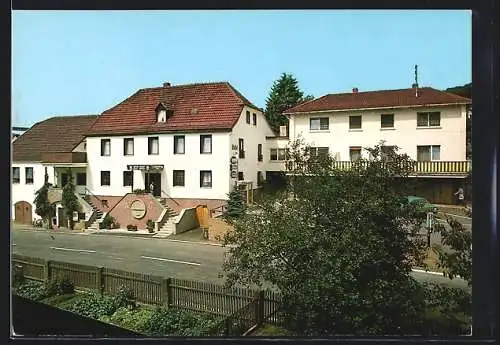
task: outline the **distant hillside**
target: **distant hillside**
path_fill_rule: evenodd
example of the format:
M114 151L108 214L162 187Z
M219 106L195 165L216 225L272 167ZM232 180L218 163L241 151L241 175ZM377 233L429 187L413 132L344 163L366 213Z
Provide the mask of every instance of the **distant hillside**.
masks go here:
M462 86L457 86L449 88L445 90L446 92L453 93L460 96L465 97L472 99L472 83L469 83Z

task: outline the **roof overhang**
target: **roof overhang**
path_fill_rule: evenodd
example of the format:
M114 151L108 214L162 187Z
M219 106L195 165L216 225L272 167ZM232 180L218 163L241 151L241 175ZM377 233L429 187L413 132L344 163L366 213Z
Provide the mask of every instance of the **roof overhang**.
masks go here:
M395 106L377 107L355 108L338 109L322 110L311 111L297 112L285 112L282 114L287 115L311 114L320 113L343 112L362 111L374 110L385 109L392 109L411 108L434 107L454 106L465 105L471 104L471 102L461 102L459 103L454 103L432 104L415 105Z

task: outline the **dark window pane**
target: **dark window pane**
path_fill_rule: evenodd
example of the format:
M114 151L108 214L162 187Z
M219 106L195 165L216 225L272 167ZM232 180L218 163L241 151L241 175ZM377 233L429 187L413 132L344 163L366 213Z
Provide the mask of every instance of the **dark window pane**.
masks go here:
M77 173L76 176L76 184L80 186L85 186L86 184L86 173Z
M133 184L133 171L123 171L123 186L132 186Z
M382 114L381 117L381 128L393 128L394 126L394 115L392 114Z
M185 171L183 170L174 170L173 173L173 186L184 186L185 184Z
M361 129L362 127L362 120L361 116L350 116L349 119L349 129Z

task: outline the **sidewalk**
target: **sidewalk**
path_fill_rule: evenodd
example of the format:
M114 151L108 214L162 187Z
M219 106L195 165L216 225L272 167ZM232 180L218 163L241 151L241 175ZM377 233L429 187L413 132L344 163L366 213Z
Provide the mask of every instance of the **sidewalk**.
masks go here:
M466 207L457 205L448 205L436 204L436 205L441 212L455 215L466 217L470 217L469 216L466 210Z

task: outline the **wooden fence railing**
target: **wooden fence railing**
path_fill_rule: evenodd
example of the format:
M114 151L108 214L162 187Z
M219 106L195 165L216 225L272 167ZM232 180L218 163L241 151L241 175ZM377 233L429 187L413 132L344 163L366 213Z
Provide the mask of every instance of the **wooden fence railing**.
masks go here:
M133 293L136 300L141 303L152 305L160 305L198 312L210 313L224 317L224 332L237 333L237 329L259 325L269 316L275 313L280 303L280 294L269 290L257 290L234 287L228 288L218 284L180 279L162 277L107 268L68 263L29 257L12 254L12 266L22 273L25 278L42 281L46 281L66 277L74 284L75 288L82 290L96 290L104 294L113 294L122 286L127 286Z

